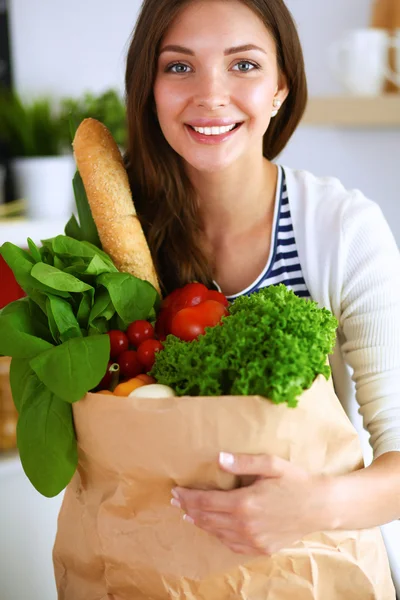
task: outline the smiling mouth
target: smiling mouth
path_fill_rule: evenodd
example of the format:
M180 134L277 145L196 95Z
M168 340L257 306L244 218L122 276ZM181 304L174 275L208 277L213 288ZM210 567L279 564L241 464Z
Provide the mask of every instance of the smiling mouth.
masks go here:
M197 133L202 135L211 136L209 137L215 136L224 135L233 131L241 126L244 122L240 122L230 126L220 127L195 127L187 124L188 127Z

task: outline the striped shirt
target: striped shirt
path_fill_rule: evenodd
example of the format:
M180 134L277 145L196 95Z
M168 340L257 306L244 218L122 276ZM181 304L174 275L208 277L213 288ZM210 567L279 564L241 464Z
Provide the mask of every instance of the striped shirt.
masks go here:
M271 285L284 284L298 296L309 299L310 295L304 280L297 250L295 237L292 222L285 173L283 167L279 167L279 173L276 201L275 202L274 221L270 256L264 269L255 281L247 288L235 295L227 296L230 300L242 295L248 295L260 289Z

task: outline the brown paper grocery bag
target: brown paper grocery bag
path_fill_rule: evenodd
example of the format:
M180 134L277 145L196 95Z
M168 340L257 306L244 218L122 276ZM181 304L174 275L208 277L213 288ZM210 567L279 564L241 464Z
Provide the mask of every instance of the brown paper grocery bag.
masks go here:
M394 600L395 596L386 553L379 530L321 532L308 536L294 545L270 557L247 557L233 553L217 539L183 520L181 512L170 505L171 490L175 485L206 489L231 489L238 484L235 477L219 470L217 460L219 451L276 454L315 473L343 474L363 467L361 449L357 434L344 412L330 384L321 376L300 398L296 409L274 404L259 397L190 397L157 399L127 398L90 394L73 406L79 450L79 467L64 496L53 555L59 600L267 600Z

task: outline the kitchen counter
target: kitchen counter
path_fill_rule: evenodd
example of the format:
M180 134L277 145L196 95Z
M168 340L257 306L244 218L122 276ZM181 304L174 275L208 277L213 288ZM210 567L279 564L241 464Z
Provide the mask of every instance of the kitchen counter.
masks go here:
M8 241L22 247L27 247L27 238L30 237L38 245L42 239L50 238L64 233L64 229L67 222L65 219L57 221L51 220L30 220L21 218L0 219L0 245L5 242Z

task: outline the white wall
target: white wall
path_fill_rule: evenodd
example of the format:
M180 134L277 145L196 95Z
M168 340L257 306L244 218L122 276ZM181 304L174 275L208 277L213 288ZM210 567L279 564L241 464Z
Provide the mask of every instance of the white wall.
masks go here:
M307 169L318 175L331 175L337 177L349 188L359 188L369 197L379 203L395 234L400 245L400 129L393 130L385 129L380 130L300 127L279 159L281 163L294 167ZM285 0L297 22L304 50L310 91L310 95L325 95L342 93L341 87L335 80L328 67L328 46L349 29L369 26L373 0Z

